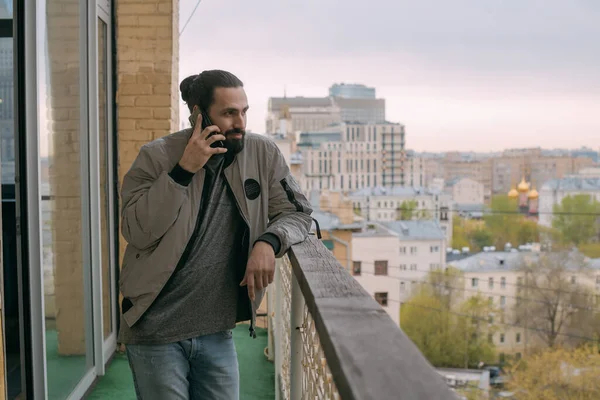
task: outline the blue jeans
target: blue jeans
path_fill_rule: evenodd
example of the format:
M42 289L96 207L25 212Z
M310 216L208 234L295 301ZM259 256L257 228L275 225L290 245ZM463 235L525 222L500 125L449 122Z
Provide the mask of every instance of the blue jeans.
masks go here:
M161 345L126 345L127 353L134 380L137 398L141 400L184 400L208 399L239 400L239 373L237 356L231 330L194 338L174 343Z

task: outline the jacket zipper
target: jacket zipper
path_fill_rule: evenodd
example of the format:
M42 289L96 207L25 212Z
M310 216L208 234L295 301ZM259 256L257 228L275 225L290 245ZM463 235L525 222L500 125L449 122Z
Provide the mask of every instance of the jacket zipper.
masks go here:
M224 173L224 180L227 186L234 198L236 206L240 215L244 221L246 225L246 229L245 233L250 231L250 225L248 220L242 211L241 206L240 208L239 202L235 193L231 187L227 178ZM254 326L254 311L252 301L250 298L249 301L251 316L249 331L250 337L256 339L256 334ZM244 233L244 241L246 235Z
M198 214L192 234L189 239L184 251L178 262L175 270L182 268L185 264L190 255L191 249L198 235L203 215L205 203L205 197L210 195L210 190L207 190L210 183L206 178L206 171L205 173L205 178L203 184L203 189L201 195L199 209Z

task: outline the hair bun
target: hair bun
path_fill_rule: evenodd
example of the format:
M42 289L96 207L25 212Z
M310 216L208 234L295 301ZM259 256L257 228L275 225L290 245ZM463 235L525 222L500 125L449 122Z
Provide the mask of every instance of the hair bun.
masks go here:
M191 75L182 80L179 87L181 94L182 100L187 103L189 101L190 95L190 91L193 81L200 75Z

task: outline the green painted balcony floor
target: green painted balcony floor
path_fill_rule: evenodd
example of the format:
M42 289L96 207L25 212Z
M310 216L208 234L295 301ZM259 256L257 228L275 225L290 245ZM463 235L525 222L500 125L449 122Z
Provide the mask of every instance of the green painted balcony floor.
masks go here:
M265 358L264 350L267 345L267 331L263 329L257 329L257 339L251 339L248 334L248 325L240 324L233 332L238 355L240 371L240 398L244 400L256 400L260 399L270 400L274 399L274 365ZM87 399L98 400L136 400L131 372L125 355L118 353L109 365L105 376L100 378L98 382Z

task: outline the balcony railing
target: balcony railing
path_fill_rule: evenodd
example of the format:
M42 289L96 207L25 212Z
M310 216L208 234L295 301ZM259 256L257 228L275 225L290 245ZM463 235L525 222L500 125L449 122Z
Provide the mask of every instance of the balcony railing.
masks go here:
M385 311L337 261L329 250L313 235L304 242L292 247L288 254L278 261L274 284L269 291L269 355L274 358L276 399L344 399L389 399L440 400L457 398L417 348L392 320Z

